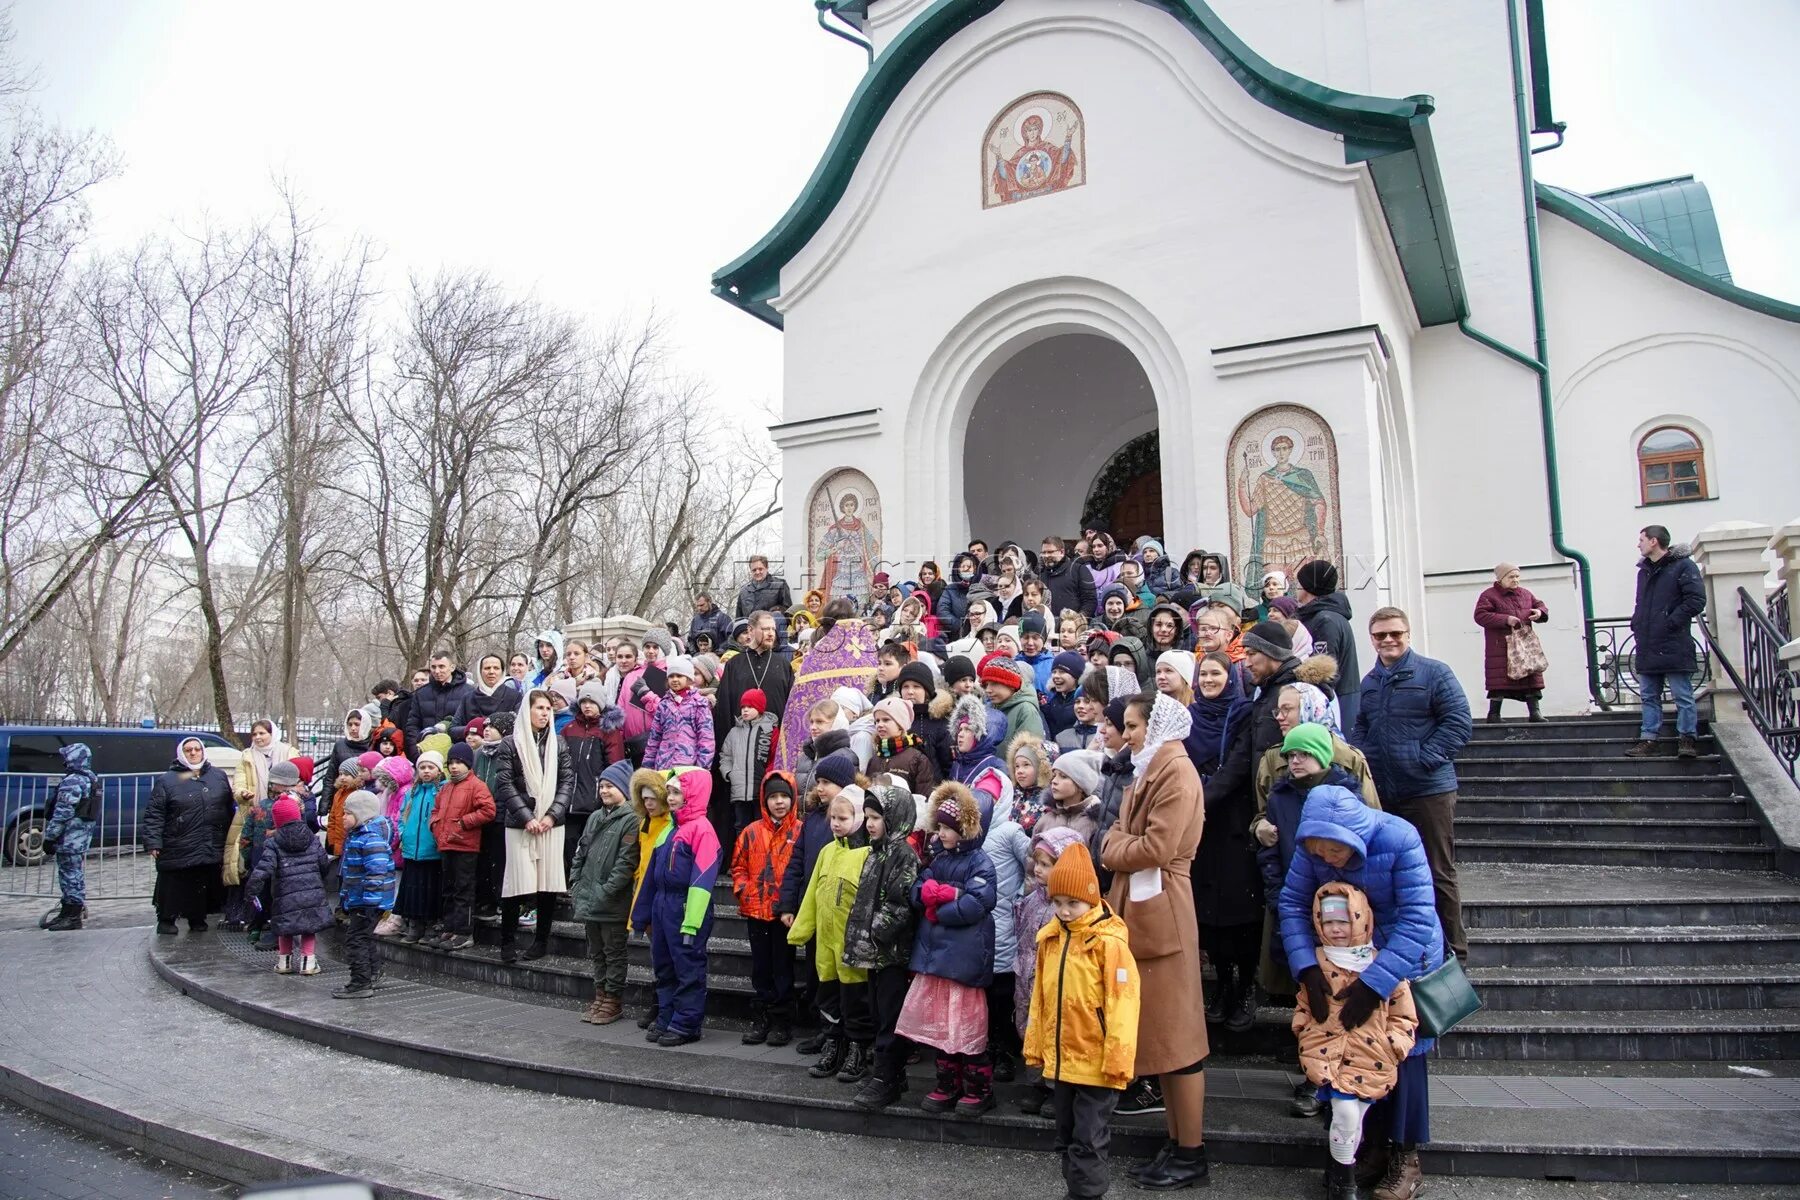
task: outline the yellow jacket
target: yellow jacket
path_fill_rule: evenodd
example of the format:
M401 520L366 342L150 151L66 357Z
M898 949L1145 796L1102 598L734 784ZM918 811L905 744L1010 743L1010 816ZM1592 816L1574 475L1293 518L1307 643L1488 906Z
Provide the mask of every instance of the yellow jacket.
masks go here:
M1079 1085L1124 1089L1134 1076L1140 1005L1140 980L1124 923L1103 902L1071 924L1052 919L1037 933L1038 960L1024 1045L1025 1062L1041 1069L1044 1079Z
M837 838L820 852L797 914L787 936L791 945L803 945L817 934L817 972L819 980L860 984L868 979L868 971L843 964L847 922L857 895L864 864L871 849L866 845L852 847L847 839Z

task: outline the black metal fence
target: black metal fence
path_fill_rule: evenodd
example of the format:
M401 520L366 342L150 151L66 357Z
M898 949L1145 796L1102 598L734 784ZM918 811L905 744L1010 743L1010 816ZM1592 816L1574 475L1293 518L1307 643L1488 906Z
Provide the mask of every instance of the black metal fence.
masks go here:
M1742 674L1723 652L1719 658L1741 697L1754 727L1793 779L1800 782L1797 766L1800 760L1800 678L1781 661L1780 650L1790 640L1785 631L1745 588L1738 588L1739 616L1742 629ZM1784 588L1770 597L1770 604L1785 616L1787 609Z
M1629 617L1596 618L1587 625L1588 652L1596 667L1600 694L1598 698L1604 708L1642 704L1635 662L1636 648ZM1709 636L1693 636L1697 666L1691 677L1696 694L1702 693L1711 682L1712 656Z

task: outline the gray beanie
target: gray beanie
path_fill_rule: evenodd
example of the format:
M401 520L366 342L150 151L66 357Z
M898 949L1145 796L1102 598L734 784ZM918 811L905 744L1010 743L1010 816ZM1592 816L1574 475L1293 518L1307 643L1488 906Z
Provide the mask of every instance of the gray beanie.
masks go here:
M381 798L371 791L365 790L358 790L347 797L344 802L344 811L357 819L358 825L365 823L381 814L383 806Z
M268 774L268 782L272 785L284 787L296 787L301 783L301 777L298 768L292 762L285 761L272 764Z
M1101 779L1101 754L1092 750L1078 750L1061 754L1054 760L1052 771L1062 773L1075 783L1083 798L1095 796L1099 791Z

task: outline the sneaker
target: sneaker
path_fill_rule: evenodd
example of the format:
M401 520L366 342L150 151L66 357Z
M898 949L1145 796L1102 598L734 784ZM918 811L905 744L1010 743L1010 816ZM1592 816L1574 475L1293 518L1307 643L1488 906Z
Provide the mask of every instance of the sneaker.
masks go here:
M292 956L288 954L278 954L274 967L274 973L285 975L293 973Z
M1137 1115L1163 1113L1166 1109L1158 1080L1153 1077L1142 1077L1135 1080L1128 1086L1115 1109L1118 1115Z
M474 943L473 937L467 933L446 933L437 948L447 951L458 951L470 948Z
M332 996L337 999L364 999L372 997L374 993L373 988L367 983L352 983L333 991Z
M518 924L521 929L535 929L537 922L537 915L535 910L521 914Z
M500 915L496 912L479 912L474 915L474 920L481 924L491 926L498 926L502 923Z
M1293 1091L1288 1110L1291 1116L1303 1118L1311 1118L1319 1116L1325 1109L1325 1103L1319 1098L1317 1086L1302 1078Z
M1656 741L1652 739L1642 739L1629 749L1625 751L1625 756L1639 758L1651 757L1656 754Z
M872 1074L853 1097L852 1102L856 1107L869 1111L879 1110L898 1101L905 1093L905 1080L903 1075L892 1078L885 1078L879 1074Z
M695 1043L702 1039L699 1031L684 1033L669 1029L657 1041L658 1045L665 1048L674 1047Z
M314 976L320 974L321 970L316 955L308 955L301 956L301 965L298 973L304 976Z

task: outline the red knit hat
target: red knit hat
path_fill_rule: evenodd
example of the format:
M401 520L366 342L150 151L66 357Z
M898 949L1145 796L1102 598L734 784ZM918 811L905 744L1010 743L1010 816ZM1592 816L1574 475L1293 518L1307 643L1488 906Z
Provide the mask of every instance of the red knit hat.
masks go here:
M759 715L767 713L767 700L765 692L761 689L753 688L745 691L740 698L740 707L753 707Z
M315 763L313 758L305 756L294 756L289 760L296 768L300 776L301 783L307 786L311 785L314 777Z
M299 801L291 795L283 795L275 801L272 809L274 825L278 828L301 820L301 809Z
M994 682L1018 692L1023 686L1023 677L1016 660L1001 653L992 653L982 659L977 674L978 680L983 683Z

